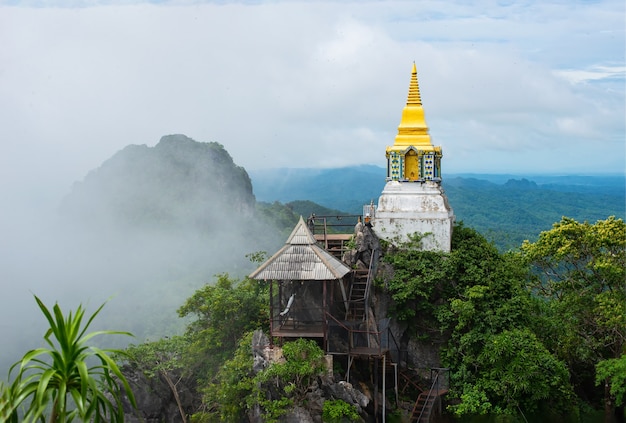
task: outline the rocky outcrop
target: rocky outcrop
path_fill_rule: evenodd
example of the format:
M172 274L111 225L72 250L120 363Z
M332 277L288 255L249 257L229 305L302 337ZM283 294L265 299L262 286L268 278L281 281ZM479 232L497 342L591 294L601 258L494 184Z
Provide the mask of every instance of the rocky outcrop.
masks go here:
M130 385L136 400L137 409L133 408L125 395L122 399L125 415L125 423L159 423L163 422L180 423L184 422L176 400L172 391L164 379L159 376L148 378L141 372L129 366L123 366L122 371ZM199 407L201 399L189 380L176 378L177 382L176 387L177 393L183 409L187 415L191 415Z
M322 423L323 405L326 400L342 400L354 406L364 421L368 421L369 416L366 410L370 402L370 398L347 382L343 381L336 381L332 370L333 366L332 356L326 356L326 372L318 376L308 388L305 396L305 400L296 405L280 418L280 423ZM256 331L253 335L252 347L254 360L254 371L258 372L269 367L271 363L284 361L280 347L270 346L269 339L262 331ZM261 423L262 419L258 410L252 410L248 417L250 422Z
M380 243L378 238L372 229L372 226L369 222L363 223L359 220L354 229L354 248L346 252L343 258L344 262L352 266L367 269L370 267L372 261L375 266L371 267L375 270L380 257L381 249Z

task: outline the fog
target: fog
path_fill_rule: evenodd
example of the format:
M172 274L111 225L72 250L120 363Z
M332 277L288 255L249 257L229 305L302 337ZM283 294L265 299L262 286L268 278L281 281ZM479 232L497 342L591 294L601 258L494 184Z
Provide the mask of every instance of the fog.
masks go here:
M193 188L180 183L168 188L158 181L151 185L139 186L136 180L118 186L120 180L128 180L127 168L119 160L97 170L99 178L106 174L107 187L116 195L107 198L95 185L93 174L55 198L6 192L0 227L3 241L0 245L0 280L3 286L0 301L0 334L3 347L0 354L0 379L4 379L10 365L17 360L29 349L43 345L43 335L48 326L33 297L37 295L50 308L57 302L66 313L81 304L88 308L88 316L103 303L108 302L90 329L124 330L132 332L136 338L118 337L107 340L107 346L121 346L180 332L184 329L184 323L175 312L191 294L205 283L212 283L215 274L226 272L235 277L243 277L255 268L244 255L252 252L272 248L276 245L276 238L270 229L267 237L259 236L268 228L248 226L255 224L253 219L244 220L231 210L222 210L224 201L215 192L195 193ZM135 224L123 219L118 210L132 210L155 199L163 201L159 210L169 213L168 217L146 218ZM199 201L170 202L172 187L178 196L185 192ZM142 169L136 173L150 174L135 161L133 165ZM233 197L231 188L220 195ZM115 198L125 203L126 209L115 203ZM236 209L246 201L234 200ZM208 222L200 222L205 215ZM175 180L175 175L164 179ZM119 175L110 174L117 170Z

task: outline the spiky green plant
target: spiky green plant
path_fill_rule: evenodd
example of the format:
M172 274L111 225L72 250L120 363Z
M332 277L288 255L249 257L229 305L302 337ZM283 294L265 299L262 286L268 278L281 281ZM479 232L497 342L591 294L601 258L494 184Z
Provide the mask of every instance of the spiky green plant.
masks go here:
M12 416L14 415L14 408L11 394L10 387L6 385L0 380L0 422L11 422L15 420Z
M98 422L124 422L124 417L121 399L123 389L132 405L136 406L134 397L129 384L116 363L109 355L115 353L124 354L121 350L109 349L101 349L87 344L94 336L119 334L132 336L129 332L107 331L86 332L91 323L105 305L103 304L88 318L84 325L85 311L81 304L74 313L70 312L66 317L57 303L51 312L36 295L36 302L46 318L50 326L44 336L45 343L49 346L28 351L21 360L17 362L10 368L9 378L12 372L18 371L11 385L4 388L2 402L7 404L3 408L11 414L7 421L17 421L17 410L21 406L23 414L19 421L37 421L55 423L66 423L74 420Z

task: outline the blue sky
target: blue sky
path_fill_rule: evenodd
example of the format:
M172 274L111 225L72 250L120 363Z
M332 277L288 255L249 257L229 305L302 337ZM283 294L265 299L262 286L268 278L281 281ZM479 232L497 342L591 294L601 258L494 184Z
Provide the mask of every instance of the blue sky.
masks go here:
M224 145L238 164L248 169L280 167L334 167L358 164L385 165L385 146L392 144L406 99L412 63L416 62L424 107L434 144L443 146L443 174L461 172L530 174L535 173L582 174L625 171L625 1L328 1L95 1L0 0L0 194L20 180L21 195L54 195L67 192L70 186L127 144L155 145L164 134L182 133L199 141L217 141Z

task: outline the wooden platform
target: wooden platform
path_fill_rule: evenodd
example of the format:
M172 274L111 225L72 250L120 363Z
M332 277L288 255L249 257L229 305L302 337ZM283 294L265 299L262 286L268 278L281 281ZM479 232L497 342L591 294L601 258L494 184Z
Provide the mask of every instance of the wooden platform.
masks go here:
M353 356L364 357L381 357L387 354L389 350L384 348L360 347L355 347L350 350L349 355Z
M322 241L326 240L331 241L346 241L350 240L353 235L351 234L341 234L333 233L331 234L315 234L314 236L317 242L318 241Z
M324 338L324 332L322 324L310 325L299 325L294 327L287 324L277 328L272 328L271 335L276 337L295 338Z

